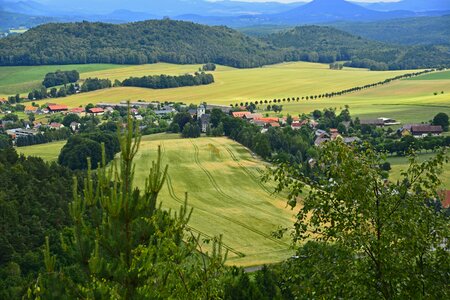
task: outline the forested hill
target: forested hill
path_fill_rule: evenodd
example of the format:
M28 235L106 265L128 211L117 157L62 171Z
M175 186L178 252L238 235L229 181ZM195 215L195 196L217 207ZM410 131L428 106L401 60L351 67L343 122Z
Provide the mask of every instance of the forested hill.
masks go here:
M254 67L283 61L284 57L283 52L269 46L265 43L225 27L212 27L186 22L167 20L152 20L148 21L116 25L103 23L92 23L88 22L48 24L37 27L19 36L11 37L0 40L0 65L27 65L100 63L139 64L159 62L179 63L183 64L211 62L236 67Z
M329 27L321 26L301 26L271 34L264 38L268 42L279 47L295 49L301 53L309 53L309 57L302 57L302 60L306 60L323 62L331 62L335 60L339 60L352 61L348 64L355 67L365 67L377 70L392 69L414 69L419 68L442 67L450 65L450 52L448 47L428 45L418 46L399 46L366 39Z
M248 36L226 27L211 27L188 22L174 21L166 19L116 25L104 23L91 23L87 22L75 23L46 24L30 30L19 36L8 37L0 40L0 65L36 65L97 63L140 64L162 62L183 64L204 63L210 62L240 68L256 67L280 62L301 60L315 62L329 63L339 60L349 61L349 66L370 68L374 70L431 68L450 67L450 52L447 46L398 46L364 39L330 27L304 26L272 34L262 39Z
M340 22L331 24L331 26L355 35L359 35L366 38L397 44L413 45L420 44L424 45L433 44L441 44L450 45L450 15L445 16L408 18L373 22Z

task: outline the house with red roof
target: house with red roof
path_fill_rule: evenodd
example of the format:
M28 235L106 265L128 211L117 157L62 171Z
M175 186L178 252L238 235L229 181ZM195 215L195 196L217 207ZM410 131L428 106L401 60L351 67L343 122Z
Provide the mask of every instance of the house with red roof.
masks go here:
M26 106L24 110L25 113L27 114L36 113L38 109L37 107L33 106Z
M77 107L79 108L74 108L69 110L69 113L75 114L79 115L85 112L85 109L81 107Z
M92 108L88 110L88 114L89 113L96 116L97 115L103 115L104 113L104 109L102 108L94 107L96 108Z
M49 112L54 113L68 111L68 107L66 105L50 104L49 103L48 108Z
M232 112L232 116L235 118L244 118L246 116L251 115L251 112L247 111L239 111L237 112Z

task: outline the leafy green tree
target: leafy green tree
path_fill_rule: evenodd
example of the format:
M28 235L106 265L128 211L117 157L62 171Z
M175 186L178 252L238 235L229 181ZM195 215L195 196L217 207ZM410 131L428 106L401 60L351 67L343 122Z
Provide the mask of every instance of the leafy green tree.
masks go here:
M62 123L65 127L69 127L72 122L80 122L80 117L76 114L68 114L63 118Z
M432 124L435 125L441 125L445 132L449 130L449 117L446 113L440 112L442 113L438 113L433 119Z
M415 157L410 157L410 165L397 182L386 182L380 167L382 160L379 154L366 145L361 149L349 147L338 141L328 143L322 148L312 177L303 175L298 166L282 165L271 173L278 182L278 192L287 188L289 195L289 204L293 206L300 205L293 231L294 241L314 240L326 244L330 243L339 246L353 258L351 273L341 284L351 283L363 296L388 299L401 298L425 298L444 299L450 296L448 269L450 264L449 241L449 221L442 212L435 209L438 199L437 194L440 184L439 172L448 158L444 152L439 152L435 158L419 163ZM298 200L306 183L310 191ZM337 293L340 287L338 283L332 292Z

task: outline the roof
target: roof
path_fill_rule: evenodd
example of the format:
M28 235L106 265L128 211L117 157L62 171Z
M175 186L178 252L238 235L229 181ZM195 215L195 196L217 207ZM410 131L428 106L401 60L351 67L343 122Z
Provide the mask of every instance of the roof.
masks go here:
M263 118L263 115L259 113L254 113L252 114L247 114L243 116L247 119L256 119Z
M363 125L374 125L378 126L380 125L384 125L384 121L379 119L373 119L369 120L360 120L360 124Z
M92 113L102 113L105 111L101 108L96 108L98 107L89 109L89 112Z
M59 128L64 126L61 124L61 123L53 122L48 125L53 128Z
M84 108L74 108L70 110L70 112L75 113L81 113L85 111Z
M318 137L314 142L314 143L316 146L320 146L321 144L326 142L330 140L329 138Z
M280 124L277 122L271 122L270 125L272 127L280 127Z
M441 199L442 207L446 209L449 208L450 208L450 190L444 190L440 192L439 191L439 195Z
M279 118L275 117L267 117L265 118L254 118L254 120L261 121L267 123L276 123L274 122L278 123L279 122Z
M442 133L443 131L442 126L424 125L416 125L418 126L413 126L411 127L411 131L413 134L432 133Z
M25 109L25 111L37 111L38 108L34 106L26 106Z
M210 115L208 114L203 114L200 119L202 124L205 124L210 122Z
M236 118L244 118L242 117L247 116L251 114L251 112L247 111L240 111L236 112L232 112L232 116Z
M57 111L68 110L68 107L64 105L50 104L52 105L48 105L48 109L51 111Z

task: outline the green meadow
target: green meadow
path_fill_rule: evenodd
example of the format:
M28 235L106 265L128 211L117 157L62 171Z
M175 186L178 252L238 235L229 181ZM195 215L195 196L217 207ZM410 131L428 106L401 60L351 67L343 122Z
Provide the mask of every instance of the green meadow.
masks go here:
M409 160L405 157L390 157L386 160L391 163L390 180L396 180L400 178L402 172L407 170L409 165ZM439 175L442 182L442 189L450 189L450 162L444 165L443 172ZM436 154L430 153L422 153L418 155L418 162L422 162L431 158Z
M39 88L46 74L58 70L76 70L82 74L88 72L122 68L125 66L108 64L84 64L82 65L58 65L36 66L6 66L0 67L0 95L5 96L16 94L25 94L36 88Z
M279 240L270 235L280 226L289 227L293 225L295 212L286 207L286 199L281 196L272 194L273 185L260 182L260 177L267 164L255 157L243 146L226 138L180 139L178 135L158 134L143 137L136 159L136 172L135 177L138 185L144 185L152 160L156 159L158 146L161 146L164 164L169 164L169 175L159 198L164 208L177 211L184 202L186 192L188 195L188 206L194 210L189 225L193 232L205 238L222 235L224 246L228 251L228 264L232 265L249 266L277 262L292 256L289 236ZM49 161L55 161L64 142L18 148L19 152L27 155L40 156Z
M26 156L40 157L45 160L51 162L56 161L62 148L66 143L68 141L59 141L55 142L42 144L16 148L17 152Z

